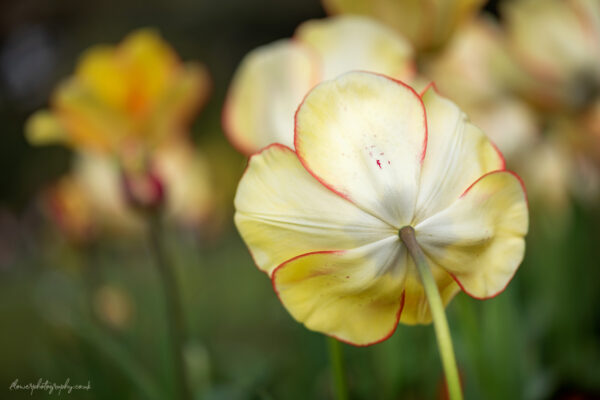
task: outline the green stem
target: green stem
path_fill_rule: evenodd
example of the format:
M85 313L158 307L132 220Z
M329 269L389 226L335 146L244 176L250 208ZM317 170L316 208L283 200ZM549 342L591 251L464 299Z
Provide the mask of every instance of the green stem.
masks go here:
M341 343L336 339L331 337L327 337L330 359L336 392L336 400L347 400L348 396L344 365Z
M168 264L165 250L160 236L161 228L158 216L149 216L149 231L151 250L155 259L165 295L166 311L168 322L168 333L170 345L170 350L172 357L178 396L182 400L192 400L192 396L186 373L184 354L185 330L181 303L180 301L176 279Z
M450 332L443 303L435 280L422 250L416 240L414 228L406 226L400 230L399 235L401 239L406 246L417 267L428 301L433 319L436 336L443 366L445 373L449 396L451 400L462 400L463 397Z

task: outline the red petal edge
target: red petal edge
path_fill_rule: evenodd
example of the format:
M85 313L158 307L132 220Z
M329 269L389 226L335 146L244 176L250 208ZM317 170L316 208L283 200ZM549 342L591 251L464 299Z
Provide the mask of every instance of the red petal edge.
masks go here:
M285 151L289 151L295 153L292 149L282 144L277 143L273 143L268 145L257 152L251 154L248 159L247 164L240 178L240 183L248 171L253 157L261 154L267 150L274 147L278 148ZM268 272L262 270L258 264L249 246L246 246L255 265L259 271L266 273Z
M528 197L524 183L522 179L519 175L512 171L508 170L498 170L496 171L489 172L483 175L470 185L463 193L459 198L461 198L467 194L471 189L476 184L481 180L489 175L503 172L508 173L516 177L520 184L522 188L524 196L526 201L527 207L529 207ZM471 297L478 300L485 300L493 298L497 296L503 292L512 280L518 269L518 266L513 272L510 278L507 282L505 286L495 293L488 296L480 297L474 295L465 289L465 288L458 278L451 272L447 271L454 280L459 286L461 290Z
M344 339L342 339L334 335L326 335L346 344L358 347L365 347L380 343L390 338L397 328L405 303L405 291L402 291L400 298L398 310L396 314L396 320L390 332L380 339L366 344L357 344ZM307 256L317 254L341 254L345 252L344 250L331 250L327 251L317 251L301 254L283 262L273 270L271 277L272 286L274 291L284 308L286 307L282 300L275 281L277 272L291 262L297 259Z
M299 160L305 169L324 186L339 196L355 204L349 196L338 191L316 174L307 164L303 157L298 150L298 114L308 96L312 93L313 90L325 82L322 82L307 93L298 107L294 115L294 146ZM356 70L358 71L352 71L346 72L346 74L352 72L361 72L382 77L402 86L412 92L419 101L423 110L423 120L425 129L423 143L423 148L420 160L421 164L423 163L426 153L428 138L428 131L426 111L423 101L417 92L410 86L403 82L390 77L383 74L366 71Z
M426 94L429 89L433 89L437 94L445 98L446 98L439 90L436 85L435 81L432 81L428 84L427 84L419 94L421 98ZM501 166L500 170L505 170L506 168L506 161L502 153L495 143L486 135L486 137L490 143L497 153L501 160Z

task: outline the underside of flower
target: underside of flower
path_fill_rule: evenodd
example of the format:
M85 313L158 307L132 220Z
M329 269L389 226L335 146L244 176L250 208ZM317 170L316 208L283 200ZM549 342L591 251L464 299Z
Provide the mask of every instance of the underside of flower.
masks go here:
M237 192L235 221L259 268L269 274L279 298L294 318L312 329L356 345L372 344L390 337L399 321L410 324L431 322L431 317L426 297L414 263L399 235L400 229L410 226L431 270L445 305L461 289L476 298L492 297L502 291L514 274L523 257L528 218L526 198L520 179L505 169L503 158L482 132L471 124L459 108L429 88L421 96L407 85L384 76L363 72L352 72L319 85L308 94L296 113L295 126L295 151L282 145L272 145L252 157Z

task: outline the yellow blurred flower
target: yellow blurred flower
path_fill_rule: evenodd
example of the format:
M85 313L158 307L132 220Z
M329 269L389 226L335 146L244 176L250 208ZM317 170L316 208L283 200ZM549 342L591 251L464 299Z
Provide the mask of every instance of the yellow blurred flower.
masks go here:
M181 134L185 124L206 98L209 87L209 79L206 69L198 64L182 64L173 50L153 29L143 29L128 35L118 46L102 45L94 46L84 53L76 66L75 73L58 87L51 98L50 110L40 111L32 116L26 126L26 135L31 143L40 144L59 141L78 149L121 155L127 153L145 151Z
M235 222L258 267L269 275L283 304L296 320L315 330L356 345L369 345L385 339L393 333L399 321L410 324L431 322L431 317L427 300L414 263L399 236L400 229L410 225L416 232L416 238L427 258L444 304L448 303L461 288L473 297L486 298L499 294L512 278L524 255L524 237L528 229L528 213L525 193L519 178L504 168L504 159L482 132L472 124L456 105L440 96L431 88L420 96L403 83L383 76L365 72L350 72L334 80L321 83L306 96L296 115L294 150L280 144L272 145L250 159L248 168L239 185L235 200Z
M353 70L362 70L380 73L399 79L410 79L414 73L411 47L403 38L390 29L369 18L344 16L306 22L299 26L292 39L281 40L255 49L246 56L236 72L230 87L223 113L223 127L230 141L240 152L249 155L272 143L280 143L293 146L293 116L302 99L314 85L324 80L332 79L345 72Z
M395 29L407 38L418 51L432 51L440 49L452 36L454 31L477 12L485 2L484 0L323 0L324 7L330 14L352 14L370 16L375 18Z

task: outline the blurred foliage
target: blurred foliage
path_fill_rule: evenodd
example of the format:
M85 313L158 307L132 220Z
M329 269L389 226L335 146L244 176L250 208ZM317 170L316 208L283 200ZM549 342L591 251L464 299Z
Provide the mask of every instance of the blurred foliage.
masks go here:
M273 293L269 279L257 270L231 222L233 192L246 161L227 144L220 127L220 111L230 78L242 57L255 47L292 34L296 26L307 19L325 16L318 1L279 0L200 2L184 0L138 2L133 0L94 2L24 0L0 3L0 120L2 128L0 160L0 399L32 398L28 392L8 391L12 381L35 382L40 378L59 383L69 378L72 384L91 382L92 391L72 393L72 399L172 399L174 388L166 342L165 310L161 290L145 238L107 238L91 244L73 244L44 222L37 208L37 193L70 168L71 152L59 147L31 148L22 136L25 119L44 104L56 82L71 72L81 51L94 43L117 42L135 27L155 26L185 60L194 59L206 63L213 79L213 95L192 128L195 143L216 167L213 178L228 210L225 226L216 233L169 229L167 247L180 282L190 340L185 352L195 392L203 399L332 399L326 344L321 335L307 331L287 314ZM599 399L600 389L600 212L574 202L571 208L572 222L566 225L531 204L532 220L526 259L506 291L495 298L481 303L461 294L447 307L467 399ZM355 399L440 399L444 383L432 327L400 327L389 340L364 349L344 345L351 393ZM486 10L496 11L497 2L490 2Z

